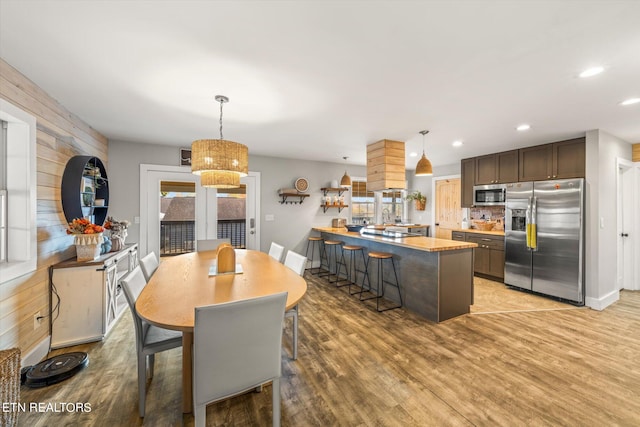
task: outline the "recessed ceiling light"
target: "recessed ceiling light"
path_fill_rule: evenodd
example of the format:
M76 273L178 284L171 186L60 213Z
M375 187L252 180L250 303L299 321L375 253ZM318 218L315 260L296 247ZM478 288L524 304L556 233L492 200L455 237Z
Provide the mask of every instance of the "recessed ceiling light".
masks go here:
M628 106L626 105L631 105L635 104L640 103L640 98L631 98L621 102L621 105Z
M596 66L598 67L594 67L584 70L581 74L580 72L579 77L584 78L591 77L596 75L599 74L605 70L602 66Z
M457 147L459 147L463 145L463 142L461 140L457 140L452 143L452 146Z
M530 125L528 124L522 124L518 126L517 125L516 130L521 131L525 131L530 129Z
M411 152L410 155L410 157L417 157L418 153L416 152Z

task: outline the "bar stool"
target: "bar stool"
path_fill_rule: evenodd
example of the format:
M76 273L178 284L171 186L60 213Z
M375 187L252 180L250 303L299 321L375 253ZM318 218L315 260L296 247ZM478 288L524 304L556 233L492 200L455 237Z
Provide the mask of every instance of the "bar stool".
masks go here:
M329 283L337 283L339 280L339 268L341 264L339 257L338 250L342 246L343 242L335 240L324 240L324 253L327 267L326 271L327 271L326 275ZM333 256L335 267L335 273L331 273L331 259ZM336 276L335 280L330 279L332 275ZM325 276L325 274L321 274L318 276Z
M342 262L344 263L347 274L346 280L349 287L348 291L350 295L354 295L360 292L351 292L351 285L357 285L357 275L359 271L363 276L361 290L364 286L365 279L366 277L370 289L370 281L367 269L368 264L365 255L363 246L355 245L343 245L342 250L343 248ZM359 250L361 254L365 270L357 270L356 257ZM345 262L345 253L349 256L348 262Z
M393 254L384 252L370 251L368 255L369 259L367 263L367 271L369 266L371 263L371 259L377 261L377 276L376 291L374 296L366 298L362 298L362 294L364 290L364 285L361 289L360 294L360 300L363 301L376 298L376 311L381 312L402 307L403 303L393 256ZM380 309L379 303L380 299L384 297L385 291L385 283L386 283L397 288L400 301L399 305L384 308ZM395 284L384 279L383 265L385 260L391 260L391 262L395 279ZM368 292L372 292L371 284L370 282Z
M317 275L320 273L322 264L323 252L324 249L323 240L321 237L310 236L308 239L308 243L305 255L307 259L311 260L310 267L306 269L312 274ZM320 261L320 266L316 268L316 273L313 272L314 268L312 268L315 257L314 257L316 245L318 246L318 249ZM309 258L308 253L311 246L311 258Z

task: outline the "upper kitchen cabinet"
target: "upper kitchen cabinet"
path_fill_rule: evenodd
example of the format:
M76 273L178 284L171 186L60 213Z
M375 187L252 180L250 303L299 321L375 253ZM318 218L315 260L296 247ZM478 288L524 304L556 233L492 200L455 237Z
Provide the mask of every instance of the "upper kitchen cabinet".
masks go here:
M483 185L490 184L514 182L518 181L518 150L512 150L510 151L482 156L476 158L475 173L475 185Z
M470 158L466 159L461 159L461 207L467 208L472 207L473 203L473 187L475 183L475 176L476 158Z
M548 144L525 148L519 150L519 181L529 181L572 178L579 178L585 176L585 138L575 139Z

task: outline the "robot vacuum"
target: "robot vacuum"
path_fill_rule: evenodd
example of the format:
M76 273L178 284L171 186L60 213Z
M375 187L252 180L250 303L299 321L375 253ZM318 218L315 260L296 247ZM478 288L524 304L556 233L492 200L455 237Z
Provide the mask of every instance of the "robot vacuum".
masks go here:
M26 367L21 370L21 375L22 383L32 388L44 387L50 385L58 383L73 376L84 368L89 364L89 358L87 353L81 352L72 352L52 357L30 367Z

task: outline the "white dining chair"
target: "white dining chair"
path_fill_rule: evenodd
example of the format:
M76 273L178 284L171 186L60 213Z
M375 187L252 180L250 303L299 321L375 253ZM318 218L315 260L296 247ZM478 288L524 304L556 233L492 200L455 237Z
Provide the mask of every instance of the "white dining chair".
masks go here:
M301 276L303 277L307 262L307 258L293 251L289 250L285 258L284 265L286 266ZM285 312L285 318L289 317L293 318L293 337L292 341L293 359L297 360L298 326L299 305L295 304L297 305Z
M195 308L195 317L193 355L193 395L195 427L204 427L206 419L206 404L229 398L272 381L272 426L280 426L280 387L282 326L287 296L287 292L262 297Z
M270 256L276 260L276 261L281 262L284 254L284 247L274 242L272 242L270 247L269 254Z
M121 280L121 285L124 291L132 315L135 328L137 360L139 403L139 414L141 418L145 416L146 383L147 377L147 367L148 365L149 377L152 378L154 369L154 355L157 353L182 346L182 332L164 329L151 325L139 316L135 308L135 304L140 294L146 285L146 282L140 266L138 266Z
M148 282L159 266L159 262L157 257L154 251L153 251L140 259L139 263L146 282Z
M196 251L200 252L201 251L205 251L216 250L219 245L223 243L230 243L230 238L226 238L222 239L213 239L201 240L197 240L196 245Z

